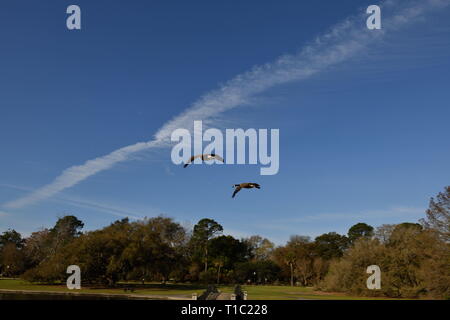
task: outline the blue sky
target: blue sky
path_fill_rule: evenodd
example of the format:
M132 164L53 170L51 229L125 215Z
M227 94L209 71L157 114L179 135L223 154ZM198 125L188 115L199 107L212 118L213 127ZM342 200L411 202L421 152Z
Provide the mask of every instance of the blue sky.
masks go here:
M363 222L376 226L386 223L414 222L423 217L430 198L449 184L448 122L450 118L450 35L449 6L435 7L426 1L416 2L423 11L408 22L399 22L391 17L404 14L413 1L392 1L395 5L382 7L383 36L379 38L365 28L365 10L372 1L132 1L17 1L2 4L0 12L0 147L0 231L13 228L25 234L54 224L57 217L70 212L83 220L87 231L102 227L124 216L135 218L165 214L186 225L192 225L204 217L213 218L223 225L226 232L238 237L259 234L281 244L294 234L314 236L331 231L345 233L354 223ZM149 141L172 119L221 86L230 87L227 81L267 62L274 67L282 55L292 55L295 61L306 62L323 55L313 75L272 85L252 95L250 105L237 106L215 115L214 126L221 128L280 128L280 172L273 176L259 176L259 165L192 166L186 169L171 163L170 148L146 148L58 192L14 208L7 204L27 196L52 183L66 169L109 154L123 147ZM335 42L345 44L354 39L361 47L331 63L325 54ZM82 30L70 31L65 27L66 9L71 4L80 5L82 13ZM233 200L231 184L254 180L262 185L262 190L244 190ZM339 23L350 19L350 26L329 42L325 41ZM309 45L318 55L295 55ZM323 45L315 46L315 39L322 34ZM270 72L259 76L271 78Z

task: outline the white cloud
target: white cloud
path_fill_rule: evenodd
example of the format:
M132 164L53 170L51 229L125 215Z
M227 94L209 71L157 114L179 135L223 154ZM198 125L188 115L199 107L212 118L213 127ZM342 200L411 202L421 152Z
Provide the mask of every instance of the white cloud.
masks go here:
M138 152L150 149L169 145L170 133L177 128L191 128L193 120L202 120L213 119L225 111L250 103L253 97L274 86L294 81L305 80L318 73L325 71L329 67L348 60L367 48L371 43L376 42L387 32L392 32L411 23L415 19L434 9L440 8L449 4L449 0L416 0L400 1L388 0L383 5L391 14L383 11L383 30L368 30L365 26L366 13L350 18L335 26L327 33L315 39L313 43L294 55L285 55L271 63L255 67L251 70L237 76L218 89L206 94L185 111L162 126L151 141L141 142L118 149L107 155L86 161L84 164L71 167L65 170L52 182L40 188L21 198L8 202L4 206L10 208L19 208L50 197L65 189L73 186L101 171L109 169L119 162L127 161Z

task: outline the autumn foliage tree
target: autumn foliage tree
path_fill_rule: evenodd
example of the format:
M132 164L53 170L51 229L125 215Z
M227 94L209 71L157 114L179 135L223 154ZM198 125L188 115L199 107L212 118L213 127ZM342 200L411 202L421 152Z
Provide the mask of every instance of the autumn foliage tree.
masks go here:
M20 274L24 271L25 267L25 257L23 252L23 248L25 241L22 237L21 234L14 230L9 229L0 235L0 273L6 276L15 276Z
M440 192L436 197L430 199L429 207L426 211L426 219L421 219L422 224L427 228L435 229L446 242L450 242L450 186L444 187L444 192Z
M269 239L255 235L240 240L223 233L223 227L213 219L203 218L190 231L171 218L160 216L131 222L128 218L116 221L101 229L82 232L84 223L73 215L64 216L58 219L54 226L34 232L26 239L14 230L7 230L0 235L0 271L3 276L19 276L32 282L53 283L65 283L67 266L74 264L82 268L82 283L90 285L117 286L120 281L138 281L142 283L150 281L183 281L224 284L267 284L271 283L309 286L328 291L340 291L356 295L398 297L417 297L450 298L449 186L444 191L431 200L425 218L418 223L385 224L375 228L363 222L355 223L344 236L335 232L327 232L312 239L307 236L294 235L283 245L276 246ZM372 264L381 268L381 290L370 290L366 287L367 269Z

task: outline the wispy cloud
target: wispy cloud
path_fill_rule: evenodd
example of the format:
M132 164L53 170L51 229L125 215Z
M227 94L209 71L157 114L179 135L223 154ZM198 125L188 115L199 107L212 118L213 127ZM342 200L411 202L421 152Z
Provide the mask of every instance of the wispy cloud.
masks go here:
M98 211L104 212L110 214L120 217L126 217L138 220L150 215L154 215L155 214L150 212L146 214L139 212L130 209L112 205L96 202L77 199L64 197L59 197L55 200L78 207L92 209Z
M6 216L10 214L9 213L2 211L0 211L0 217Z
M3 207L12 208L19 208L47 198L75 185L97 173L109 169L119 162L128 161L135 153L154 148L166 146L170 144L169 138L172 131L178 128L191 128L193 120L211 120L224 112L237 107L250 104L255 96L274 86L300 80L305 80L318 73L325 71L332 66L349 60L380 39L388 32L394 32L423 16L429 11L449 5L450 0L415 0L402 1L388 0L383 3L383 30L367 30L365 23L366 16L365 12L357 16L351 17L336 25L327 33L318 37L309 45L305 47L297 54L280 56L276 61L260 66L256 66L251 70L237 76L223 85L218 89L204 95L185 111L162 126L151 141L141 142L118 149L106 155L87 161L83 164L71 167L63 171L53 182L38 189L23 197L6 203Z
M300 223L303 228L309 228L308 226L319 224L323 222L340 224L345 223L354 224L358 222L375 223L383 219L389 218L394 220L409 221L417 221L424 213L426 209L421 207L399 206L394 206L383 209L377 209L363 210L356 212L336 212L309 214L305 214L295 218L282 218L267 222L263 224L258 224L257 227L270 229L271 230L283 230L285 231L297 229Z
M120 217L127 217L133 219L142 219L148 216L159 214L159 212L157 212L153 209L149 211L144 212L141 210L136 210L119 206L91 200L81 199L79 197L61 196L57 196L50 199L55 202L62 203L70 205L77 207L89 209L113 215ZM9 184L0 184L0 187L3 187L17 190L30 192L33 189L25 187ZM0 210L0 217L2 213L5 215L9 214Z
M397 206L384 209L364 210L359 212L347 213L323 213L310 215L306 215L298 218L290 219L290 222L296 222L333 221L337 221L345 219L349 220L352 219L371 219L388 218L386 217L395 218L416 218L418 214L422 214L425 212L425 208L402 206Z

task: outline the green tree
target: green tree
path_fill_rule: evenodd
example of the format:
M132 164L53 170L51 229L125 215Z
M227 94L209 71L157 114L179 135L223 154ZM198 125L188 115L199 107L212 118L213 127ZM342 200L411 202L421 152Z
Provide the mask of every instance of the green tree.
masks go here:
M130 238L130 233L131 227L127 218L122 220L117 221L102 229L90 232L77 236L77 232L60 232L66 228L57 227L49 231L52 244L51 254L38 265L34 268L27 271L24 276L28 280L32 281L51 282L67 278L65 272L68 265L74 264L80 266L83 273L82 276L83 281L90 283L100 283L113 285L119 279L123 277L125 266L120 264L119 258ZM57 224L57 226L62 226L65 224ZM59 243L55 245L55 241L59 241Z
M267 283L271 283L279 278L281 269L275 261L269 260L253 260L239 263L235 265L235 281L239 283L244 283L252 279L265 284Z
M249 259L260 260L269 260L275 247L274 243L269 240L258 235L255 235L248 238L241 240L247 247L247 255Z
M0 236L0 249L7 244L10 243L14 244L16 248L22 248L25 242L20 233L12 229L8 229L7 231L3 232Z
M4 274L9 276L16 275L22 272L25 264L24 256L22 251L25 241L22 237L20 233L12 229L9 229L0 235L0 272L4 273Z
M211 259L215 265L217 269L217 283L219 283L222 269L225 269L229 271L233 269L235 263L241 262L245 260L246 247L244 243L238 240L231 236L226 236L222 235L214 238L210 240L209 247L209 254Z
M328 232L330 233L323 234L315 238L315 246L317 254L324 259L328 260L341 257L346 249L348 248L349 242L348 238L346 236L340 235L335 232Z
M357 223L350 228L347 235L350 243L354 243L354 241L361 237L369 237L373 236L373 234L374 228L371 226L365 223Z
M187 239L185 229L180 225L169 218L160 216L155 218L147 219L143 221L139 221L133 224L133 232L131 237L131 241L122 254L121 261L131 261L133 272L142 273L142 278L154 277L160 277L164 282L169 278L170 274L176 272L186 264L185 248Z
M330 263L329 270L320 286L323 290L330 291L345 292L357 295L374 295L381 294L381 292L368 290L366 286L366 281L369 275L366 272L368 266L372 265L376 265L380 266L382 273L382 288L386 288L385 275L387 268L386 261L388 261L387 256L387 252L385 248L378 239L373 239L362 237L355 241L354 245L348 249L340 259L333 259Z
M404 239L405 235L418 235L423 231L423 227L419 224L417 223L413 223L406 222L398 224L393 228L393 229L388 241L387 244L391 246L397 243L401 243Z
M206 272L208 268L208 248L209 240L223 232L223 227L218 223L212 219L205 218L201 220L194 226L191 241L191 243L194 247L194 251L198 251L202 252L202 256L204 264L204 272Z
M81 230L84 226L83 222L72 215L68 215L58 219L54 227L50 231L53 241L53 253L54 253L73 239L81 234Z
M314 253L312 244L309 237L296 235L291 237L286 246L275 249L274 254L274 260L281 266L288 267L289 281L291 286L294 286L294 282L295 278L300 279L302 283L306 283L310 276Z
M282 246L275 249L273 255L274 261L276 261L278 265L289 268L288 269L288 273L290 278L290 285L294 287L294 273L296 266L296 255L294 251L291 247L286 246Z
M331 262L330 270L321 286L327 290L334 291L344 291L352 294L363 295L384 295L390 297L416 298L421 296L439 298L450 297L450 246L440 239L436 231L429 229L423 230L420 225L412 223L403 223L395 226L394 230L387 241L382 242L375 238L362 237L355 241L354 245L346 251L341 259L336 259ZM378 265L382 272L382 289L373 291L366 288L366 268L370 265Z
M296 276L297 281L301 283L301 285L306 286L311 283L311 281L314 276L315 244L311 242L310 237L300 236L292 236L287 244L295 254L295 268L294 272Z
M20 275L24 271L25 261L23 251L17 247L13 242L9 242L2 248L1 261L1 265L3 266L2 271L5 276L13 276Z

